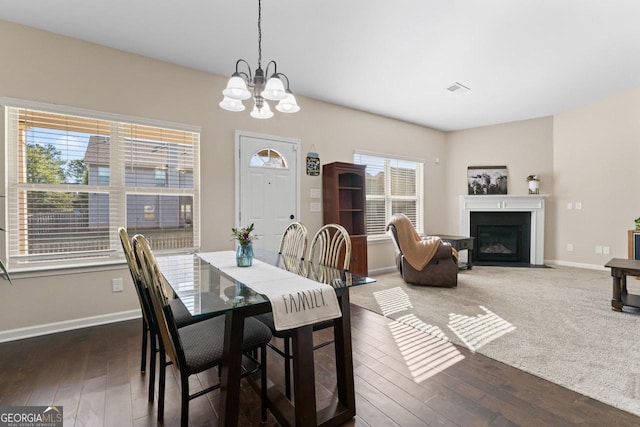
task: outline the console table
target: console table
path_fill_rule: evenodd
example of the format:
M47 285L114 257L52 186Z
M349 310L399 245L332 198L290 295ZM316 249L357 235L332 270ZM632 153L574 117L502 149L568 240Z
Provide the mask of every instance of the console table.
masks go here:
M461 269L465 268L471 271L472 267L472 262L473 242L475 237L464 236L444 235L436 235L443 241L451 244L452 247L458 251L467 250L468 252L466 265L462 264L458 267Z
M635 295L627 293L627 287L626 276L640 276L640 260L613 258L604 266L611 269L611 274L613 278L613 294L611 302L612 310L617 311L622 311L623 306L627 306L631 307L640 308L640 295Z

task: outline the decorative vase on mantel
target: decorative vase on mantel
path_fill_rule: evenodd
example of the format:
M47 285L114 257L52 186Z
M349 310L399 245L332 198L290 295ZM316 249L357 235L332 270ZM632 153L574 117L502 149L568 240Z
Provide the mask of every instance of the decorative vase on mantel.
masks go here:
M527 177L528 185L528 193L531 194L539 194L540 182L539 178L535 175L531 175Z
M246 244L238 244L236 251L236 261L238 267L248 267L252 266L252 262L254 255L253 250L252 243L248 243Z

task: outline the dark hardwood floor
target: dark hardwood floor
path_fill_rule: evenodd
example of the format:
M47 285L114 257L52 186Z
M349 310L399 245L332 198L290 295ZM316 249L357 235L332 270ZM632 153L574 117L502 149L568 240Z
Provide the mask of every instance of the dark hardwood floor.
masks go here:
M356 306L352 306L352 317L357 415L347 426L415 426L434 425L457 426L559 426L581 425L602 426L639 426L640 418L485 357L437 340L413 329L394 324L390 320ZM0 406L25 405L63 405L65 426L156 426L156 403L148 403L146 376L139 374L141 321L129 321L0 344ZM319 408L332 400L335 383L332 345L316 351L316 375ZM217 426L218 391L191 401L190 420L192 425ZM240 425L259 425L259 400L250 386L243 380ZM176 380L170 375L168 379L164 426L179 425L179 390ZM269 350L269 376L277 380L282 378L282 360ZM192 387L218 380L214 371L194 378ZM270 415L267 426L278 425ZM318 335L319 341L327 337Z

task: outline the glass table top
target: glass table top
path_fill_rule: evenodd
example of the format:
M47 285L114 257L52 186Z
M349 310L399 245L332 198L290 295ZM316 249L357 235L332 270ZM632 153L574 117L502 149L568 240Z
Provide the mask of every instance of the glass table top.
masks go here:
M167 280L176 296L181 300L190 313L194 316L215 313L223 313L238 307L257 304L265 304L269 301L263 296L204 260L197 254L157 256L157 260L159 268ZM295 260L282 256L277 253L260 250L255 250L255 259L278 267L321 283L327 284L337 289L341 289L373 283L376 279L357 275L305 261Z

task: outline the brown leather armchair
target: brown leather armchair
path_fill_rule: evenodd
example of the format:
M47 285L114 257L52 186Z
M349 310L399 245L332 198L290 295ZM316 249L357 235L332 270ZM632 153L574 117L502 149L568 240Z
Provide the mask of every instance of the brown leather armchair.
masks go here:
M430 237L423 240L416 231L408 218L404 215L399 214L393 216L386 228L391 234L396 250L396 263L402 277L405 282L418 285L448 287L457 287L458 268L457 251L448 244L443 242L437 237Z

